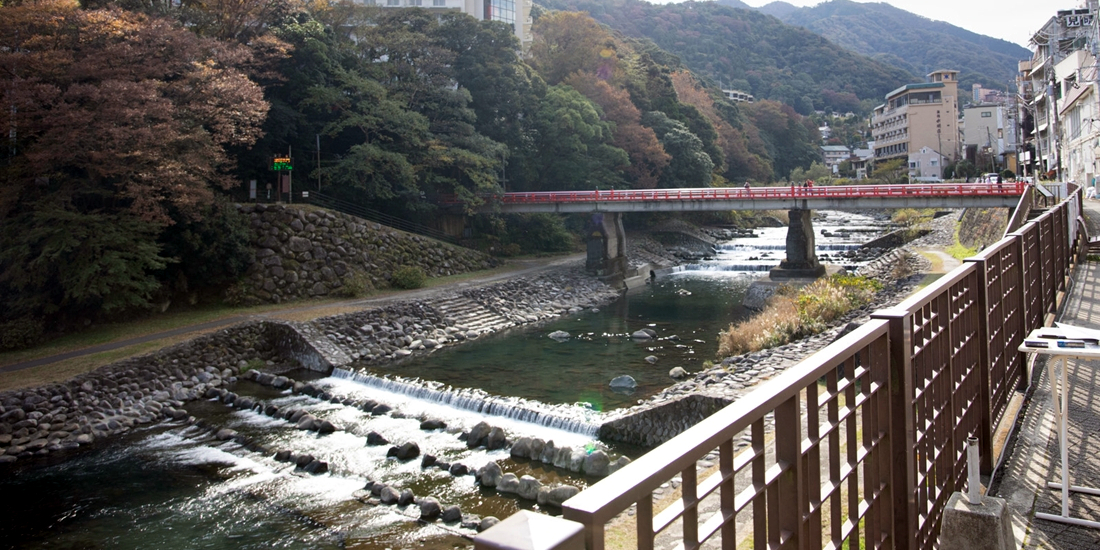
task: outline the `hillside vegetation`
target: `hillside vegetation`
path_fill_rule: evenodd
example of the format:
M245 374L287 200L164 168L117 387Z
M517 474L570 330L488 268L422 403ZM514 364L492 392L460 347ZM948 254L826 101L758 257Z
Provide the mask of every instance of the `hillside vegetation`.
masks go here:
M1010 42L977 34L942 21L935 21L881 2L856 2L849 0L832 0L815 6L799 8L785 2L774 2L760 8L760 12L776 17L788 24L804 27L843 47L906 71L921 79L927 74L938 69L960 70L960 82L966 90L975 82L989 88L1003 88L1015 80L1018 61L1030 58L1031 51ZM734 0L719 0L723 4L740 1Z
M714 2L691 2L657 5L639 0L539 0L552 9L584 11L628 37L645 38L682 59L687 67L718 85L752 93L757 99L769 99L783 102L804 115L816 110L853 111L868 111L890 91L915 78L912 73L850 51L806 29L788 24L760 12L724 6Z

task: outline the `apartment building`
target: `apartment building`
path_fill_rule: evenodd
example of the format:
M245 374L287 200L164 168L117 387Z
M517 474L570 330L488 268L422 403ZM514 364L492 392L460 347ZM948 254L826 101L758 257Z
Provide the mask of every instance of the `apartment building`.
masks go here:
M1100 114L1097 95L1097 61L1093 52L1100 46L1097 42L1097 0L1088 0L1083 8L1057 11L1031 39L1032 57L1019 63L1018 83L1021 107L1022 151L1020 156L1024 175L1036 175L1087 183L1100 172L1096 148L1100 141L1100 128L1097 124Z
M918 152L922 148L927 147L941 154L948 162L960 156L960 140L958 122L958 70L938 70L928 75L929 82L905 85L887 94L885 103L876 108L872 117L871 126L876 161L899 158L908 162L910 153Z
M532 41L531 28L532 24L531 11L533 5L532 0L359 0L366 5L373 5L386 8L422 8L430 11L451 10L460 11L481 20L502 21L512 26L515 34L520 41L522 47L526 48Z
M963 141L967 158L977 165L976 158L992 158L997 167L1012 169L1017 148L1017 110L1014 102L994 102L992 103L980 103L963 109ZM975 157L971 159L971 152L975 152Z

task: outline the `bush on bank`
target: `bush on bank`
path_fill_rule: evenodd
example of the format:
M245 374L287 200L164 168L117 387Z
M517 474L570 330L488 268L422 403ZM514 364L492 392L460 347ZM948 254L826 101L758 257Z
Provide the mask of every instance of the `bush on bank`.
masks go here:
M784 286L770 299L764 310L746 321L730 325L729 329L719 334L719 355L725 357L779 346L804 337L821 332L832 322L852 310L870 303L883 287L880 282L864 277L838 274L818 280L799 290Z

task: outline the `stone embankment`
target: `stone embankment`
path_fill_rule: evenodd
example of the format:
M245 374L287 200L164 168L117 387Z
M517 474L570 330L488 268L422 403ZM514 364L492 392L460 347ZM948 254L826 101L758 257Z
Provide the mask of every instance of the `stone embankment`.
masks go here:
M72 449L166 418L181 419L189 415L182 409L187 402L206 397L211 390L221 391L235 382L243 369L262 365L274 370L287 370L300 366L325 371L358 359L377 363L397 360L510 327L547 320L566 313L600 305L618 297L617 291L583 274L579 268L563 268L555 271L462 291L451 296L399 304L302 323L257 321L231 327L148 355L123 360L61 383L30 389L0 393L0 464Z
M332 295L354 297L374 289L389 287L394 270L402 266L417 266L429 277L453 275L489 268L498 264L497 260L485 254L394 229L337 212L305 206L246 204L237 208L248 217L255 258L243 281L230 291L230 297L243 304L274 303L303 298Z

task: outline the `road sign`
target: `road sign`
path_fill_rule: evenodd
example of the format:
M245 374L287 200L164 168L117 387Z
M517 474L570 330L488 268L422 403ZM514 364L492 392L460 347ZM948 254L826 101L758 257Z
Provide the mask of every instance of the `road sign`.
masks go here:
M291 157L286 157L278 156L273 158L271 170L276 171L292 171L292 166Z

